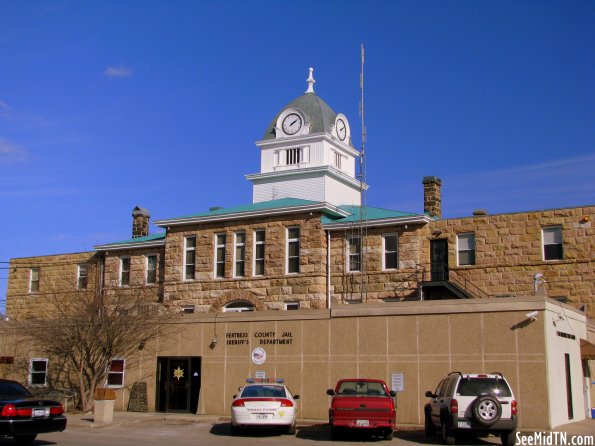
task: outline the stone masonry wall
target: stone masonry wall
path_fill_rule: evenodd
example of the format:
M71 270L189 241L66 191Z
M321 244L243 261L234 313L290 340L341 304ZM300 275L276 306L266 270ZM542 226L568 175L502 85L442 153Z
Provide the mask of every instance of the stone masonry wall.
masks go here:
M417 298L417 282L422 279L420 265L423 259L424 247L429 235L427 226L419 225L408 225L408 227L402 226L391 226L380 228L368 228L362 246L363 259L362 272L348 272L348 240L359 234L357 227L339 231L333 231L331 237L331 293L333 301L342 303L350 301L380 302L385 299L398 300L408 300ZM383 269L383 236L388 234L396 234L398 238L398 255L399 261L397 269ZM362 281L363 286L366 293L362 293Z
M96 257L94 252L80 253L11 259L10 264L7 294L6 315L11 319L45 318L53 316L58 302L69 302L76 299L77 295L94 289L97 283ZM78 264L87 264L88 283L86 291L77 289ZM39 268L39 291L31 293L29 291L31 268Z
M502 295L533 295L533 276L539 272L545 276L545 292L550 297L565 297L577 305L587 304L589 317L595 318L595 230L593 223L595 216L595 206L580 207L517 213L480 216L440 220L430 223L430 234L435 230L441 230L440 238L447 238L449 248L449 268L459 276L464 277L483 290L491 297ZM543 254L542 228L548 226L562 226L563 248L563 259L544 261ZM471 232L475 233L476 265L457 267L457 234Z
M300 301L300 308L324 308L326 304L326 241L319 214L299 215L205 224L173 229L168 233L165 260L165 278L164 303L171 305L195 305L196 311L214 311L232 300L246 300L252 302L257 308L282 309L284 301ZM286 274L286 230L290 227L300 227L300 272L296 274ZM254 230L266 230L265 267L265 276L253 277ZM184 238L189 236L196 236L196 280L183 281ZM234 247L234 232L245 232L245 277L233 277ZM222 233L226 233L225 278L214 278L215 254L215 236Z

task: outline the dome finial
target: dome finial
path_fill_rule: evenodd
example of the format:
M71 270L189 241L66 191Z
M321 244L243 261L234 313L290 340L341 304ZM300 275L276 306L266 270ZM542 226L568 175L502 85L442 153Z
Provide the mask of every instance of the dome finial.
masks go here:
M314 70L311 66L309 69L309 76L307 80L308 86L308 87L305 93L315 93L313 87L315 82L316 82L313 77L313 70Z

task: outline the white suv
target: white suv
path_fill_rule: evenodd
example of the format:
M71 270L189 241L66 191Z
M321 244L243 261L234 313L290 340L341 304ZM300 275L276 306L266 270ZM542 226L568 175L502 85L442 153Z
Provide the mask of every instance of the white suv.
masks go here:
M477 435L493 434L500 435L503 446L513 446L515 441L517 422L517 403L508 383L501 373L481 374L464 374L460 372L452 372L438 384L435 392L427 391L425 395L432 400L424 406L425 418L425 431L427 435L435 435L438 428L444 443L451 445L455 444L455 434L464 432Z

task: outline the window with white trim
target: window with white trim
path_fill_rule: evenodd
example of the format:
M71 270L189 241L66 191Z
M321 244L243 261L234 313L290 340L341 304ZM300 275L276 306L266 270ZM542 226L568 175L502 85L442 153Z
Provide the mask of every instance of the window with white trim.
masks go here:
M245 312L254 311L255 309L254 305L251 302L242 300L237 300L227 303L223 308L223 312Z
M218 278L225 278L225 261L226 239L226 234L216 234L215 237L215 276Z
M287 242L286 251L287 255L286 260L286 272L289 274L295 274L300 272L300 227L293 227L291 228L287 228Z
M340 170L342 167L342 162L343 156L338 152L334 152L334 163L336 168Z
M234 234L234 277L243 277L245 274L245 248L246 234L243 232L238 232Z
M350 237L348 240L348 271L353 272L361 271L361 241L360 237Z
M284 310L299 310L300 306L300 305L299 301L290 301L288 302L284 302Z
M47 384L48 358L33 358L30 360L29 375L29 385L34 386L46 386Z
M37 293L39 290L39 283L40 269L38 268L31 268L30 271L29 292L30 293Z
M542 227L543 252L543 256L544 260L559 260L563 259L563 248L562 227L560 226Z
M150 254L146 256L146 284L155 284L157 281L157 254Z
M128 256L120 258L120 286L129 286L130 282L131 258Z
M301 148L292 148L290 149L286 149L285 152L285 160L285 164L288 165L293 165L298 164L301 162L302 154Z
M124 383L125 363L125 359L112 359L109 364L108 368L107 379L107 387L114 388L118 388L122 387Z
M194 280L195 278L196 247L196 236L185 237L184 264L184 280Z
M255 230L254 233L254 259L253 276L260 276L264 275L265 265L265 241L266 235L265 230Z
M398 236L395 232L394 234L384 234L382 239L383 245L383 262L382 266L383 270L399 269L398 254Z
M457 242L458 266L475 265L475 233L463 233L461 234L457 234Z
M88 279L87 272L87 265L85 264L79 264L77 268L77 288L80 290L86 289L87 287L88 282L87 277Z

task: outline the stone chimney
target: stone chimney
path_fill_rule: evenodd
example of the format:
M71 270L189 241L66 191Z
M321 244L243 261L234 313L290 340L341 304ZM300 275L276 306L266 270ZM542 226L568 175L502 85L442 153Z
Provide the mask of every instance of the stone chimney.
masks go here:
M433 176L428 176L423 178L424 192L424 213L432 217L441 218L441 182L440 178Z
M147 236L149 233L149 227L150 215L149 211L136 205L132 212L133 221L132 228L132 238L135 238Z

